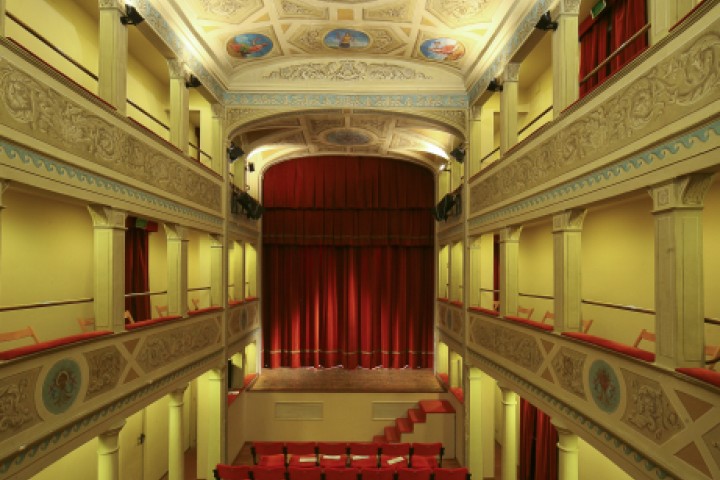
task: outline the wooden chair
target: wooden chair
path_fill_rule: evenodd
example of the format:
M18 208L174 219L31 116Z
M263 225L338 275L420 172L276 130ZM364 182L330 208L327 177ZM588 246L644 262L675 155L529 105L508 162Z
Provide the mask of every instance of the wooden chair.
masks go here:
M0 333L0 342L8 342L22 339L26 338L30 338L33 340L33 344L37 344L40 343L31 326L21 329L9 332L4 332Z
M155 307L158 315L158 317L164 317L168 316L169 308L168 310L168 305L159 305Z
M640 344L642 340L650 341L654 343L656 340L656 334L645 329L642 329L640 333L636 339L633 344L633 347L640 348L639 345Z
M129 310L125 310L124 315L125 324L127 325L130 324L135 323L135 321L132 315Z
M720 345L717 346L713 345L706 345L705 350L706 362L718 359L720 355ZM706 363L706 368L711 370L715 370L716 365L720 362L714 362L712 363Z
M518 307L517 312L517 316L525 318L530 319L534 311L534 308L527 308L519 306Z
M249 478L250 466L246 465L240 465L236 466L221 464L217 464L215 469L213 470L214 476L216 480L246 480Z
M81 332L85 333L87 332L91 332L95 330L95 321L93 316L89 318L77 318L77 322L80 328Z
M547 320L553 320L554 322L555 317L554 313L549 311L546 311L542 319L541 318L541 323L546 324L547 322Z
M581 319L582 334L583 333L587 333L589 330L593 322L593 319L585 320L586 319Z
M500 307L500 301L498 300L494 300L493 303L493 308L495 311L499 311Z
M193 309L197 311L200 307L199 308L200 300L197 298L192 298L191 301L193 305Z

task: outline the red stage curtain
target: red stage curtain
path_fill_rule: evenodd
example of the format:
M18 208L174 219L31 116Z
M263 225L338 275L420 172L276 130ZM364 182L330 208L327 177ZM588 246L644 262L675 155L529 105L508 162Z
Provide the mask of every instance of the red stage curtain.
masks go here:
M137 293L149 291L148 254L149 250L148 243L148 231L142 227L136 227L136 217L128 217L126 224L125 243L125 293ZM129 310L135 320L140 321L151 318L151 309L149 296L125 298L125 309ZM148 222L141 222L143 225Z
M645 0L607 0L607 7L595 20L590 17L579 26L580 56L580 80L584 77L645 25L647 20ZM603 68L585 82L580 84L580 94L581 98L647 48L647 35L641 35L628 45Z
M319 157L298 159L274 166L265 174L263 189L263 298L264 364L269 367L333 366L342 365L349 368L382 366L396 368L406 366L428 368L433 365L433 222L430 210L433 204L433 178L430 172L416 165L383 159L350 157Z
M518 476L519 480L550 480L558 478L558 454L557 450L558 436L556 429L551 423L551 418L521 397L520 410L520 454Z

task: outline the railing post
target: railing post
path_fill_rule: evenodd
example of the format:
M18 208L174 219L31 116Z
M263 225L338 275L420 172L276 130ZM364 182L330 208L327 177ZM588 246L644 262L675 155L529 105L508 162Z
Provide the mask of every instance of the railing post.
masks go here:
M558 28L552 35L552 61L553 83L553 117L557 118L561 112L579 98L579 85L578 81L579 71L578 16L580 2L576 0L560 0L558 8Z
M99 52L98 75L98 95L114 107L120 114L126 114L127 94L128 39L127 26L122 24L120 19L125 13L125 1L111 0L99 0Z

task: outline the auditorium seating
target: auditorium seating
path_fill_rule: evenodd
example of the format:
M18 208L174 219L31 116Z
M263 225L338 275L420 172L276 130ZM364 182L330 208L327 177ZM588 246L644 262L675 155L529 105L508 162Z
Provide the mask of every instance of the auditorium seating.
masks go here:
M412 443L411 446L410 467L415 468L436 468L442 466L442 458L444 451L444 449L441 442L434 442L432 443Z
M470 480L471 476L467 468L463 467L457 468L437 468L433 470L434 476L434 480Z
M251 451L254 465L265 466L285 466L285 446L283 442L254 442L251 446Z
M250 478L250 466L245 465L231 466L232 465L217 464L216 469L213 470L215 479L218 480L246 480Z
M309 467L299 467L289 466L287 470L288 476L287 474L288 480L322 480L322 470L319 466Z
M359 480L360 473L360 469L351 467L344 468L342 467L330 467L323 470L325 480Z
M369 442L350 442L348 446L349 462L350 466L360 468L373 468L379 466L379 450L380 446L378 444Z
M286 480L286 472L284 466L268 466L256 465L251 468L249 473L252 480Z
M318 442L317 446L318 460L320 467L346 467L348 460L348 444L344 442Z
M431 480L433 470L429 468L398 468L396 472L396 476L395 480Z
M317 446L315 442L286 442L285 446L286 458L286 465L293 467L303 467L308 468L318 466L317 455Z
M410 451L410 444L402 442L403 443L388 443L381 445L380 452L380 467L385 468L390 467L395 469L407 467L409 466Z

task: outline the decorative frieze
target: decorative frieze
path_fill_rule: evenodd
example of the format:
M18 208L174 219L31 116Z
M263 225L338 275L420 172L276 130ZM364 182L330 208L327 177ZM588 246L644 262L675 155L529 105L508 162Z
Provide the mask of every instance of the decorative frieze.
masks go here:
M35 393L37 380L41 367L0 379L0 441L4 441L19 432L36 424L41 420L35 405Z
M376 81L432 80L432 77L413 68L385 63L377 63L353 60L349 59L324 63L311 63L286 66L270 72L263 77L267 79L277 79L291 81L322 80L339 82L371 80Z
M137 356L137 364L147 373L164 366L219 342L219 336L220 330L216 320L208 320L202 322L184 326L168 331L151 335L146 338Z
M88 368L88 385L85 397L85 401L101 394L112 390L118 383L127 363L125 359L115 346L110 346L84 353Z
M535 373L537 373L542 363L544 357L534 336L512 329L490 323L481 318L471 318L470 333L470 341L475 344Z
M564 347L561 347L552 360L552 367L560 385L566 390L584 399L586 398L583 380L583 372L586 355Z
M661 444L684 428L683 424L659 382L637 374L628 370L622 369L626 384L628 399L622 421L654 442Z

